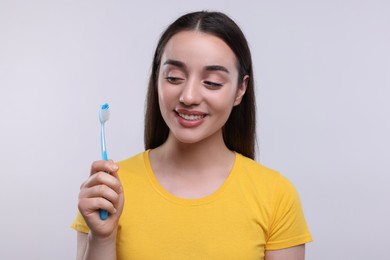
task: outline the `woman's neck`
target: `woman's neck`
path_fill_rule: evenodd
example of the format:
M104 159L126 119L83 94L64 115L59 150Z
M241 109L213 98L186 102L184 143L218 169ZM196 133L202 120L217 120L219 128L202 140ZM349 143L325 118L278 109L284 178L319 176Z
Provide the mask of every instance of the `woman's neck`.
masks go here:
M167 162L173 163L184 168L190 169L194 167L199 170L204 167L208 167L214 163L218 164L220 163L224 163L231 158L233 153L226 146L223 140L222 134L219 136L215 136L212 138L205 139L200 142L189 144L180 142L172 136L170 135L165 143L157 149L161 149L160 153L162 156L160 158Z
M234 164L235 158L235 154L227 148L223 140L222 135L220 140L216 139L212 140L202 140L202 142L187 144L182 143L171 136L162 146L152 150L149 154L151 165L155 176L159 182L168 192L179 197L186 198L200 198L208 195L216 191L223 183L229 175Z

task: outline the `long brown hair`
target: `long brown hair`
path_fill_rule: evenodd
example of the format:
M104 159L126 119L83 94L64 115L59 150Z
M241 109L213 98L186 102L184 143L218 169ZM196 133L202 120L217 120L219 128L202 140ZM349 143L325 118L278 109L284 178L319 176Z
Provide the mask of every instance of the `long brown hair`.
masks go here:
M149 81L146 104L144 136L144 141L145 149L153 149L163 144L168 137L169 129L162 117L159 107L157 84L162 54L167 43L172 36L182 31L190 31L195 30L213 35L224 41L232 50L235 54L238 62L239 77L238 78L238 84L241 85L245 75L249 76L246 92L240 104L234 107L226 123L223 128L223 135L224 141L227 147L250 158L254 159L255 155L256 131L256 111L252 63L250 50L246 39L243 33L236 23L225 14L218 12L212 12L203 11L197 12L189 13L180 17L169 26L162 34L156 48L152 65L152 69Z

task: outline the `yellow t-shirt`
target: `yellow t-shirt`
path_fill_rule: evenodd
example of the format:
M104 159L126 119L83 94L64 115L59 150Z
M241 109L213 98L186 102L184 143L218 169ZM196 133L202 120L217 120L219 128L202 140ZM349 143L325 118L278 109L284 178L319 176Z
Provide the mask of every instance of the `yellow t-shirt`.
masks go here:
M156 259L180 260L187 259L225 259L238 259L255 260L264 259L264 251L280 249L306 243L311 241L311 236L306 224L297 192L291 183L280 174L263 166L252 160L236 153L236 160L229 176L224 183L215 193L200 199L187 199L179 198L169 193L159 184L152 171L147 151L119 163L120 168L119 175L124 188L125 206L118 225L117 244L117 259L141 260ZM82 232L88 232L88 228L79 213L71 227Z

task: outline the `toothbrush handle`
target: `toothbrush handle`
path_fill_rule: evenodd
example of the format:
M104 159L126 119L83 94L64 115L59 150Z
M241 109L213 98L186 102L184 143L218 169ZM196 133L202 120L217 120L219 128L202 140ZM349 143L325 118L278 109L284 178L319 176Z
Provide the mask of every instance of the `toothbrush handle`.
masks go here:
M108 157L106 149L105 134L105 127L103 122L101 125L100 139L101 143L101 149L102 159L106 161L108 160Z
M105 131L104 124L102 124L101 127L101 147L102 159L106 161L108 160L108 157L106 149L105 140ZM106 220L108 217L108 212L106 210L100 209L100 219L102 220Z
M100 209L100 213L99 211L100 215L100 219L102 220L106 220L108 217L108 212L106 210Z

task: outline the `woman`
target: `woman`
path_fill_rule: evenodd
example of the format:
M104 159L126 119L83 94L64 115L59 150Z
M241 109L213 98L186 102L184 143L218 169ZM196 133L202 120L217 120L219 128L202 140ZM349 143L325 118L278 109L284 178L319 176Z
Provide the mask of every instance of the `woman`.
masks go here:
M245 38L238 26L226 15L216 12L197 12L184 15L168 27L161 37L154 56L147 97L147 108L145 118L145 145L146 151L116 164L111 161L97 161L92 164L91 175L81 188L79 196L79 214L72 226L78 231L78 259L267 259L304 259L304 244L312 240L305 222L298 196L293 186L278 173L254 162L255 132L255 112L254 89L251 55ZM100 220L98 209L106 209L110 214L108 220Z

